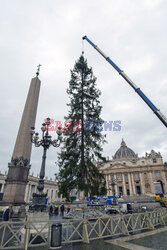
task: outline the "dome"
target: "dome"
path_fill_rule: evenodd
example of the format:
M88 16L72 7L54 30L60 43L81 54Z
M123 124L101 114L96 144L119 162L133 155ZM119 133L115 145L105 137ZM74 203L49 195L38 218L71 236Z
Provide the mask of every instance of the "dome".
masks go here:
M113 158L115 159L122 158L130 158L134 157L136 158L137 156L134 151L126 146L126 144L122 138L121 146L116 152Z

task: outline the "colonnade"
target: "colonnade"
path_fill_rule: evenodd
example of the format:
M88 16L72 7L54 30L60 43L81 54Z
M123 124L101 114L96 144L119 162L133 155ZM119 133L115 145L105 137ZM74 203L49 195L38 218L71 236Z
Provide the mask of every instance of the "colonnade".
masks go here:
M58 197L58 187L54 185L49 187L50 186L45 185L44 190L45 193L47 193L47 197L48 195L50 201L55 201ZM24 200L26 201L24 202L29 202L32 197L32 194L37 192L37 185L39 184L35 183L28 183L26 187L25 196Z

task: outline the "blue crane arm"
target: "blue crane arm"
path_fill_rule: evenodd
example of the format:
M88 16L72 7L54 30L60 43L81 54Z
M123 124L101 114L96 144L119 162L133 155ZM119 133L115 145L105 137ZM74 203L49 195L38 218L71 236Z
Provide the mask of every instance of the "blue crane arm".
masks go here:
M135 83L125 74L123 70L122 70L107 56L106 56L104 52L99 49L97 45L96 45L86 36L85 36L81 39L85 40L94 47L94 49L98 51L115 69L129 84L137 93L151 109L162 122L167 128L167 119L160 111L147 97Z

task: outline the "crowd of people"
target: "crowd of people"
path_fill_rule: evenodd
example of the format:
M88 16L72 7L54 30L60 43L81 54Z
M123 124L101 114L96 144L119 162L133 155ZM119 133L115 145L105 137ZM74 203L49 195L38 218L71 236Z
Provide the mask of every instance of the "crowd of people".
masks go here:
M49 207L49 215L52 216L54 215L57 216L59 215L63 217L64 215L65 210L68 215L69 211L70 213L71 207L69 204L66 208L63 203L62 205L61 203L60 207L58 204L53 205L52 203ZM3 217L1 218L5 221L7 221L11 218L10 217L11 212L9 207L6 207L3 213Z
M61 204L60 206L57 204L53 205L51 204L49 208L49 214L50 216L54 215L57 216L59 215L63 217L64 215L65 210L67 211L67 215L70 211L71 209L71 206L69 205L65 208L64 204Z

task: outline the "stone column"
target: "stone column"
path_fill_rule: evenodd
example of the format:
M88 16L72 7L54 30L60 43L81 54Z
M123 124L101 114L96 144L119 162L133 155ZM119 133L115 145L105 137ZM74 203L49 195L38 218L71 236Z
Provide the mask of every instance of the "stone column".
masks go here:
M106 185L107 191L107 195L109 195L109 188L108 179L108 175L106 173Z
M125 176L126 175L122 174L123 188L123 195L127 195L126 187L125 180Z
M164 172L161 172L162 181L164 190L164 193L167 194L167 184L166 177Z
M29 171L30 167L29 163L30 163L31 150L32 144L30 138L30 128L35 126L36 115L39 95L41 81L36 77L32 79L29 90L27 98L22 117L17 137L12 157L11 161L8 165L9 169L8 173L4 192L3 201L5 204L14 205L18 206L24 204L25 189L27 184Z
M31 185L29 183L28 190L28 194L27 201L29 202L30 201L31 191Z
M154 181L153 180L152 173L150 172L148 173L149 177L149 182L151 190L151 194L154 194L154 188L153 183Z
M113 185L112 183L113 183L113 179L112 178L114 178L114 174L110 175L110 189L111 189L111 195L114 196L114 193L116 193L116 185ZM112 184L112 185L111 184Z
M31 201L30 200L31 192L31 184L29 184L28 187L27 198L27 202Z
M131 180L131 175L132 174L128 173L128 179L129 183L130 195L133 195L132 185Z
M111 195L110 184L109 185L110 180L110 178L109 180L110 176L111 175L107 174L107 195Z
M4 188L5 184L3 182L2 185L1 192L3 193L4 192Z
M136 195L136 189L135 185L134 176L132 172L131 174L132 186L133 190L133 194Z
M110 174L107 174L107 187L108 193L107 191L108 195L111 195L110 184Z
M26 186L25 194L24 201L27 203L28 190L28 183Z
M146 190L145 192L145 186L144 177L143 173L139 173L140 177L141 188L142 194L145 194Z
M29 199L32 198L32 192L33 194L32 186L31 184L30 189L30 194Z
M116 180L115 188L115 192L117 196L118 194L119 196L118 191L117 178L116 174L114 174L114 175L114 179Z

